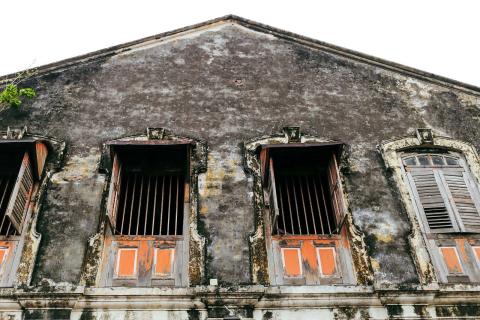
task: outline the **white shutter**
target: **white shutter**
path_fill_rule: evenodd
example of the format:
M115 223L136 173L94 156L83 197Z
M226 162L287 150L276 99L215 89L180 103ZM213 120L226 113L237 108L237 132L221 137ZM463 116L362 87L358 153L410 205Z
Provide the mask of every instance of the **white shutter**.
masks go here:
M275 177L273 162L273 158L270 158L269 165L269 181L267 190L268 194L270 209L271 220L272 226L272 233L278 232L278 225L279 209L277 197Z
M474 200L468 186L468 176L466 172L459 168L460 169L446 169L442 170L442 174L449 191L451 198L451 204L460 219L459 224L463 225L462 231L475 232L480 232L480 214L479 216L480 209Z
M121 177L122 169L121 163L119 157L115 154L113 163L110 183L109 192L107 203L107 215L109 219L112 228L115 229L116 221L116 216L118 204L118 201L120 190Z
M16 181L15 185L12 192L6 212L6 216L7 216L18 233L21 233L32 191L33 185L33 174L29 154L25 152Z
M449 232L458 231L456 224L448 207L448 202L446 203L444 196L441 191L441 185L439 187L439 181L441 184L441 179L435 174L435 171L429 168L425 168L423 169L417 169L409 171L408 175L416 194L415 199L418 207L423 214L431 232Z

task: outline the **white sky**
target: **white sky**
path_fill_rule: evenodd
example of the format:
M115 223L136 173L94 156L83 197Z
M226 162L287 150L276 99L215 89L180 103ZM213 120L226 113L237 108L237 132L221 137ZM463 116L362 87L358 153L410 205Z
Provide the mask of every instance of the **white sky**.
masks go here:
M74 0L64 1L42 0L2 1L0 6L2 27L0 47L0 76L33 66L37 66L182 27L232 13L255 21L385 59L464 82L480 87L480 1L473 0L437 1L424 0L380 1L321 1L317 0L273 1L250 0L218 1L199 0L195 1L150 1L138 0L130 1Z

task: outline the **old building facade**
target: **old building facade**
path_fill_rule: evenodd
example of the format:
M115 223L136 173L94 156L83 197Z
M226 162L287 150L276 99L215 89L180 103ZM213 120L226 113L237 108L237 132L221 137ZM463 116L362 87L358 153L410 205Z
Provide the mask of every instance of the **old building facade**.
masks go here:
M34 88L39 95L19 108L0 113L0 220L0 319L426 319L480 319L480 131L480 89L468 85L293 34L234 16L225 17L41 67L35 75L21 83Z

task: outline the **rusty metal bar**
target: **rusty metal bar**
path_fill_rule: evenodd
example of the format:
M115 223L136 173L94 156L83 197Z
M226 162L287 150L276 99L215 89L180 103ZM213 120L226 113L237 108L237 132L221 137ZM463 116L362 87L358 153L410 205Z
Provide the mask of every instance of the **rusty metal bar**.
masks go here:
M304 197L302 182L302 176L299 176L298 179L300 188L300 192L302 200L303 209L305 220L305 222L307 234L310 234L309 227L309 225L307 217L305 202ZM304 176L305 180L307 177Z
M140 186L139 205L138 203L137 219L136 230L135 235L138 235L140 220L141 207L142 201L144 176L142 174L141 179Z
M171 208L171 200L172 182L172 177L170 174L169 185L169 190L168 203L168 207L167 224L167 233L165 234L169 235L170 233L170 218L171 212L170 214Z
M131 226L133 214L133 208L135 197L135 193L137 178L137 174L134 174L134 181L132 193L132 197L130 207L130 215L129 220L128 235L132 234L131 233Z
M299 234L301 235L303 234L300 219L300 213L298 207L297 197L295 185L295 178L291 176L291 180L293 192L293 196L295 205L297 221L298 222Z
M317 234L316 224L314 212L312 203L310 187L310 178L311 177L307 176L306 177L307 192L308 196L311 213L312 220L314 232L314 234Z
M312 179L312 180L314 188L315 195L318 212L320 220L321 230L322 228L322 234L325 234L324 229L321 213L321 209L320 204L318 197L318 190L316 185L315 178Z
M127 204L127 200L129 187L130 176L128 174L126 180L126 186L124 196L124 202L123 206L121 223L120 228L120 233L123 234L124 225L125 213Z
M160 215L160 219L159 223L160 223L159 235L162 235L163 218L164 200L164 192L165 180L165 176L162 176L162 190L161 195L162 193L161 200L161 204L160 202L161 208Z
M289 208L289 212L291 224L291 230L293 235L295 235L295 233L293 219L292 211L291 207L290 194L288 186L288 182L286 176L285 178L285 183L287 195L288 206Z
M147 224L148 216L148 212L150 196L150 189L151 177L152 176L148 175L148 183L146 201L145 217L144 226L144 230L143 234L146 235Z
M331 234L331 228L330 223L329 219L330 220L328 216L329 214L325 198L325 194L324 190L323 185L320 180L320 185L322 196L324 206L325 210L325 214L327 222L328 229L328 233Z
M278 187L279 193L280 201L279 212L280 210L282 217L283 231L284 235L286 233L285 216L283 201L282 190L282 186L280 178L279 180L279 189ZM279 235L278 226L277 228L277 235Z
M176 179L176 197L175 214L175 230L174 235L177 235L177 227L178 213L178 209L179 191L179 177L177 174Z
M151 234L154 235L155 218L156 214L156 208L157 194L158 196L157 192L158 176L155 176L155 183L154 194L153 211L152 228Z

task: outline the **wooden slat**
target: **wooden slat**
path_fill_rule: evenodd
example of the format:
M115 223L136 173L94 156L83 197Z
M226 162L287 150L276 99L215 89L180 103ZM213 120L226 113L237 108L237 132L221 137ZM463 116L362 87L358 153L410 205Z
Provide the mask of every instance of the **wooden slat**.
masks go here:
M116 213L117 209L118 197L120 192L121 168L121 163L119 157L115 153L112 169L109 192L107 203L107 215L109 219L111 225L114 230L116 226Z
M480 231L480 217L478 208L477 208L467 185L467 178L464 172L443 172L443 176L445 180L452 197L452 203L461 219L463 225L466 231L471 231L473 232Z
M46 159L48 154L48 150L45 144L41 142L36 142L35 146L36 150L36 159L37 169L36 176L37 174L37 179L40 179L42 175Z
M22 230L28 205L33 187L33 177L31 164L29 154L25 152L15 184L14 189L13 189L5 215L10 221L14 228L20 233Z
M420 170L410 171L419 197L419 201L423 209L429 228L433 231L439 230L444 231L453 231L454 227L449 213L435 177L433 170L428 168Z

